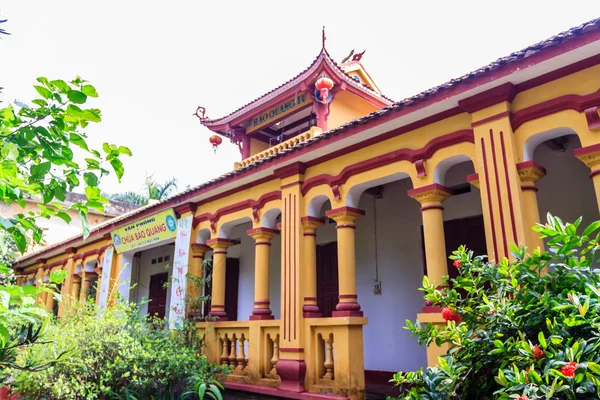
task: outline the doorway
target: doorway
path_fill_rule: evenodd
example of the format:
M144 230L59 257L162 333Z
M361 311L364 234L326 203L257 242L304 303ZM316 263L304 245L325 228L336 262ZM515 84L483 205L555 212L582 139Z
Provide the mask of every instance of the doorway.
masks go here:
M167 298L167 288L165 285L168 281L168 272L152 275L150 276L149 293L148 315L155 316L161 319L165 317Z
M338 263L337 242L333 242L316 246L317 264L317 304L324 317L332 317L332 313L335 309L338 302L339 290L338 267Z

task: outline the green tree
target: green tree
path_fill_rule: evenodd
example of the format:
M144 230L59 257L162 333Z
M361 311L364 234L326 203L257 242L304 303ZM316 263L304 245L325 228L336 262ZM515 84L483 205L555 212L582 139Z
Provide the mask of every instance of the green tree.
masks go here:
M450 349L445 356L439 359L439 367L412 372L395 374L394 380L397 385L407 385L401 399L502 399L532 400L537 399L600 399L600 270L595 269L596 253L600 246L600 220L582 230L579 226L582 218L573 223L566 223L549 214L546 223L533 229L548 240L548 252L540 253L537 249L528 255L525 248L512 247L514 261L503 259L498 263L486 262L483 256L474 257L473 253L462 247L450 257L460 272L456 279L448 279L438 288L424 278L425 299L443 307L442 315L449 324L443 327L407 321L407 328L423 344L450 344Z
M34 197L42 200L36 212L19 213L9 218L0 217L0 247L9 249L13 244L21 254L26 250L30 239L39 243L43 232L36 223L36 219L58 217L70 224L71 219L67 211L74 210L81 216L84 239L90 232L86 216L91 208L103 211L103 206L107 201L101 194L98 186L102 177L108 175L110 168L120 181L124 171L120 156L132 154L127 147L104 143L101 149L93 149L87 143L88 136L83 130L91 123L101 122L101 110L84 107L90 98L98 97L95 87L78 77L69 82L39 77L34 88L40 96L27 104L9 104L0 110L0 201L8 205L15 203L24 208L27 198ZM64 277L64 273L51 275L51 284L45 285L20 287L10 283L0 286L0 365L31 370L37 370L50 365L58 359L44 360L24 364L19 362L18 354L22 348L41 343L49 317L44 309L36 305L36 298L43 290L60 299L55 290ZM83 185L87 200L67 207L63 205L67 192ZM8 260L3 257L0 261L0 275L10 275Z
M111 200L119 201L129 204L144 206L148 204L150 200L156 200L161 201L172 195L177 189L177 179L173 178L161 183L157 182L153 175L151 175L146 177L141 193L130 191L120 193L108 194L104 194L105 197Z

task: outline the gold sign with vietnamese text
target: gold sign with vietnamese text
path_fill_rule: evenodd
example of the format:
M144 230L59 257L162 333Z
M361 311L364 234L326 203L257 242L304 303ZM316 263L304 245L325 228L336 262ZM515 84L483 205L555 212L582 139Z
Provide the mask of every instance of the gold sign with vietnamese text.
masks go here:
M254 117L250 120L246 130L247 134L269 125L281 117L289 114L300 109L305 105L310 104L311 100L305 92L301 92L286 101L275 106Z
M111 237L117 253L122 253L127 251L136 249L168 239L175 238L176 234L177 224L176 218L173 209L169 209L151 215L145 218L140 219L112 231L111 232Z

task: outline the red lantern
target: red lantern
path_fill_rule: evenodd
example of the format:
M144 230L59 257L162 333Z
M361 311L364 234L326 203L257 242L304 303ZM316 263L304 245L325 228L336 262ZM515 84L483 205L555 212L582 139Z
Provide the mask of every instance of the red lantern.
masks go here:
M218 147L222 142L222 138L221 137L217 135L212 135L209 140L213 147L215 155Z
M317 80L314 87L320 91L321 102L326 104L329 93L329 92L333 87L334 86L334 82L329 78L325 77L321 77L321 78Z

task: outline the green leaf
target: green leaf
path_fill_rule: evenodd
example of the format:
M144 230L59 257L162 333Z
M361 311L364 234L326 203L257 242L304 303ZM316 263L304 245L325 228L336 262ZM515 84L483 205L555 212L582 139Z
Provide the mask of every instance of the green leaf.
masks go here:
M62 211L59 212L55 215L60 218L68 224L70 223L72 219L66 212Z
M70 85L63 80L54 80L49 83L53 85L57 88L58 88L61 93L66 93L71 89Z
M132 156L132 152L131 151L128 147L124 146L119 146L118 151L120 152L118 153L129 155L127 156Z
M51 165L52 164L48 161L35 165L32 165L30 172L32 176L32 178L39 180L44 178L46 174L50 171Z
M25 295L33 296L37 295L42 292L41 291L40 289L34 286L30 285L26 285L22 287L22 288Z
M589 236L599 228L600 228L600 221L596 221L591 224L583 231L582 236Z
M88 186L86 187L85 188L85 193L88 200L94 200L100 197L100 190L98 187L94 186Z
M199 399L203 399L204 398L207 387L206 383L203 383L199 385L198 391L198 395Z
M79 212L79 214L82 222L83 238L84 241L88 238L91 232L87 216L81 209Z
M85 103L87 99L87 95L84 93L80 91L76 90L70 90L67 92L67 96L71 102L78 104L83 104Z
M56 270L51 272L49 278L50 282L57 284L61 284L65 279L67 276L68 272L65 270Z
M542 349L545 349L547 346L547 342L545 338L544 333L540 331L538 335L538 340Z
M9 142L2 147L1 153L0 153L2 157L8 160L13 161L17 160L17 159L19 155L19 151L18 146L13 143Z
M27 248L27 239L25 235L18 229L12 229L10 233L18 249L21 253L25 252Z
M48 99L52 98L53 94L51 91L46 88L41 86L35 85L34 87L37 92L43 97L47 99Z
M90 172L86 172L85 174L84 172L84 180L86 184L90 186L94 186L94 187L98 185L98 178L94 173Z
M90 97L98 97L98 94L94 86L90 85L84 85L81 89L83 93Z
M218 387L213 384L211 384L210 387L210 389L214 394L218 400L222 400L222 396Z
M116 158L110 159L110 163L114 170L117 176L119 184L124 173L124 168L120 160Z
M83 137L78 134L74 133L70 133L70 141L74 144L85 150L89 150L89 148L86 142L83 138Z

